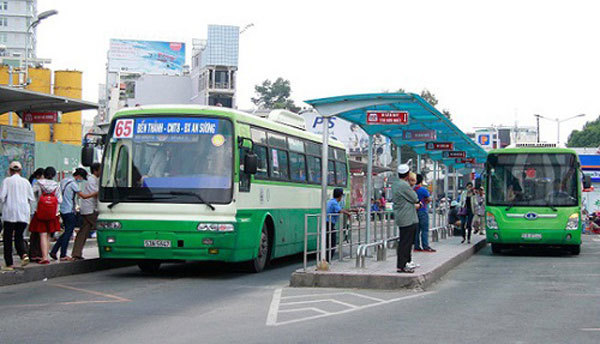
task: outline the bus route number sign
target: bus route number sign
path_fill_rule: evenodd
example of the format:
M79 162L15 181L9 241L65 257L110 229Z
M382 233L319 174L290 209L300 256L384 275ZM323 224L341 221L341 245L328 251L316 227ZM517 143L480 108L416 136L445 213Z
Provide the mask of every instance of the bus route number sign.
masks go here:
M134 133L133 131L134 127L134 120L132 119L121 119L116 121L114 132L114 138L132 138Z
M406 111L367 111L367 125L382 125L391 124L400 125L404 125L408 124L409 113Z

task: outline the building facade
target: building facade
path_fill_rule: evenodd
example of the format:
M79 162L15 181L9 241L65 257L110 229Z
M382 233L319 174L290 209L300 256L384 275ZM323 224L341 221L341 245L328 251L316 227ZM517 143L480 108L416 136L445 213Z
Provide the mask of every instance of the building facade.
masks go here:
M27 50L28 58L36 58L36 28L28 29L35 17L37 12L37 0L0 0L0 56L7 57L24 58Z

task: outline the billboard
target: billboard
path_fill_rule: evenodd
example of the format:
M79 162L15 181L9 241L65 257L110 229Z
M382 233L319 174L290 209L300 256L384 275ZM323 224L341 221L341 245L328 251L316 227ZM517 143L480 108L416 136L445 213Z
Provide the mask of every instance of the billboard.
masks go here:
M138 73L168 75L181 75L183 72L183 67L185 63L185 43L178 42L145 41L137 40L111 39L108 57L108 68L109 72L117 72Z

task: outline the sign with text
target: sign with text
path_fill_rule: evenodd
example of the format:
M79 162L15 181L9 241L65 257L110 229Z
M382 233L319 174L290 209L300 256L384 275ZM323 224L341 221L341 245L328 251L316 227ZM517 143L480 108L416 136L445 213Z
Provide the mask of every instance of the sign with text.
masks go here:
M58 123L58 112L24 112L22 118L24 123Z
M426 143L426 150L431 151L450 151L454 150L454 144L451 142L430 142Z
M409 113L406 111L372 111L367 111L367 125L387 125L391 124L400 125L404 125L408 124Z
M443 158L466 158L466 152L464 151L444 151L443 154Z
M457 158L459 159L455 159L456 163L463 164L475 164L476 160L475 158Z
M437 136L437 134L435 130L404 130L403 133L403 140L411 140L415 141L428 140L436 140Z

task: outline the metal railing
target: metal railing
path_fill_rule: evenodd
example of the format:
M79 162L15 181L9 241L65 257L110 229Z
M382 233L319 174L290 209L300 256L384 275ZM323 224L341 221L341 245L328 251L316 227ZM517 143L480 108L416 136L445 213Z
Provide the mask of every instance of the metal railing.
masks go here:
M366 268L366 258L370 257L369 253L374 251L377 261L385 261L387 257L387 250L393 248L399 238L400 233L395 225L392 211L368 212L361 211L350 215L340 214L327 214L327 222L332 223L334 217L337 217L336 225L332 231L327 228L326 260L333 262L337 250L337 260L341 262L347 258L356 260L356 267ZM321 214L305 214L303 268L307 269L309 255L316 255L319 260L321 237ZM432 225L429 231L431 242L436 242L452 237L453 226L448 224L448 208L443 206L434 210L436 215L430 214L430 221ZM366 216L371 216L371 230L367 241L366 222ZM338 239L335 245L331 244L334 237Z

